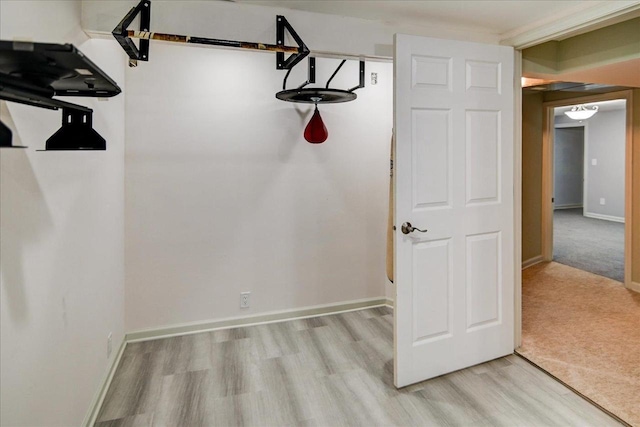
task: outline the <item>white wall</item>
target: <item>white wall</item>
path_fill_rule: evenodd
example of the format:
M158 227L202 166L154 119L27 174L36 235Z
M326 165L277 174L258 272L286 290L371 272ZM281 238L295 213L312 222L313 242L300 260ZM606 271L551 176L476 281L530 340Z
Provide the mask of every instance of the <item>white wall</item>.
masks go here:
M113 331L114 357L124 333L123 184L124 168L124 95L105 102L73 99L94 109L94 126L107 140L108 150L100 152L35 152L44 147L46 139L60 127L61 112L2 102L2 121L13 129L15 145L29 145L27 150L0 149L0 209L1 375L0 424L4 426L68 426L81 424L109 363L106 353L107 334ZM20 38L48 42L73 42L123 87L124 83L123 55L117 43L104 40L88 40L80 28L80 1L49 1L35 2L1 0L0 5L0 35L2 39Z
M623 219L625 212L624 204L625 194L625 129L626 113L624 108L607 111L601 111L586 121L587 127L586 137L587 143L586 151L587 161L587 192L586 197L587 209L586 216L593 214ZM556 117L556 123L569 123L573 121L564 115ZM605 198L605 205L600 205L600 198ZM591 164L593 159L597 161L596 165Z
M275 57L271 54L157 44L153 46L152 60L127 71L126 224L126 326L131 330L380 296L385 294L385 248L388 193L390 139L392 127L392 65L384 63L367 63L367 82L371 71L377 72L379 84L357 91L358 99L351 103L319 106L330 135L325 144L313 145L303 140L303 130L312 113L312 106L288 103L275 99L275 93L280 90L285 72L275 70ZM334 87L352 87L358 83L357 62L347 63L332 83ZM319 85L324 83L339 61L327 59L317 61ZM294 70L288 82L291 88L306 79L306 63ZM251 291L251 309L239 309L240 291Z

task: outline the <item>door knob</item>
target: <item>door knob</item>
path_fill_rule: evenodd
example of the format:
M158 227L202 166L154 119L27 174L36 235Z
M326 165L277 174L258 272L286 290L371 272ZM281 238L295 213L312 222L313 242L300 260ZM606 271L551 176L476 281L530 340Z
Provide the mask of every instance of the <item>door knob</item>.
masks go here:
M406 222L401 226L401 230L403 234L408 234L414 231L418 231L424 233L425 233L429 230L423 230L412 226L411 223L407 222Z

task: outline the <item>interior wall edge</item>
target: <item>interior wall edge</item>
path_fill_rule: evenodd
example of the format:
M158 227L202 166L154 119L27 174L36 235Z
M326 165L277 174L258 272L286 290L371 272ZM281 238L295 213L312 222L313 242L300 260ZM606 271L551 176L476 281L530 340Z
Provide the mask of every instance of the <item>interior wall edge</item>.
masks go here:
M90 427L95 424L99 411L106 396L106 394L110 386L127 344L126 337L123 337L118 350L117 355L113 359L100 382L95 394L88 409L84 419L81 425L86 427Z
M576 12L569 16L560 17L554 21L528 30L503 34L499 44L512 46L517 49L524 49L550 41L578 35L627 20L629 18L637 17L640 12L640 2L615 2L611 1L602 3L595 7Z
M531 267L544 261L542 254L535 256L526 260L522 262L522 270Z
M222 319L192 322L135 331L125 334L125 342L137 342L205 332L213 330L278 322L296 319L351 311L388 305L388 299L384 296L371 298L361 299L286 310L273 311L256 315L231 317Z
M640 283L640 197L638 196L640 188L640 89L633 89L630 95L630 99L627 103L628 117L631 117L631 125L628 124L628 131L631 135L632 143L630 149L631 153L627 153L628 157L627 161L632 172L627 190L632 196L631 204L626 208L630 210L627 226L630 231L631 236L627 240L628 248L631 252L631 263L627 285ZM640 290L640 287L635 288Z

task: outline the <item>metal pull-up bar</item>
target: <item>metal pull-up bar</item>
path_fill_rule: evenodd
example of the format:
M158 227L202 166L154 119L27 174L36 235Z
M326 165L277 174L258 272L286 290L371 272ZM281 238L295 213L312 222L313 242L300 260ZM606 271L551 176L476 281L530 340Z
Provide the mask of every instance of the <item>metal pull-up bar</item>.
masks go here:
M300 52L300 47L250 42L228 40L209 38L151 32L127 30L127 37L145 40L154 40L181 43L185 43L207 45L266 51L289 53L295 54Z
M310 51L283 15L277 15L276 22L276 44L260 43L180 35L154 32L150 31L151 0L141 0L138 5L131 9L114 29L112 34L120 44L130 58L129 66L136 66L138 60L149 61L149 40L155 40L179 43L207 45L264 51L276 52L276 68L290 70L298 63L308 55ZM285 30L289 33L298 46L284 46ZM138 15L140 15L140 30L129 30L128 28ZM133 43L132 38L140 39L139 48ZM285 59L286 53L291 54Z

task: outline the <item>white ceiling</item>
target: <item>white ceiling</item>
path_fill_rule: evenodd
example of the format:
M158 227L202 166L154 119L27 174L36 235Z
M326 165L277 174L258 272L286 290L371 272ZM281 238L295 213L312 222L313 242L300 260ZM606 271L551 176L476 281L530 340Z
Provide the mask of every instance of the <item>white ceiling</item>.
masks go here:
M240 3L279 7L328 14L346 16L379 21L391 24L397 24L440 27L444 25L457 30L496 35L504 38L548 24L600 6L611 1L586 1L564 0L554 1L536 0L518 1L514 0L492 1L464 1L424 0L420 1L390 0L371 1L366 0L230 0ZM634 2L618 2L622 3L636 3Z

